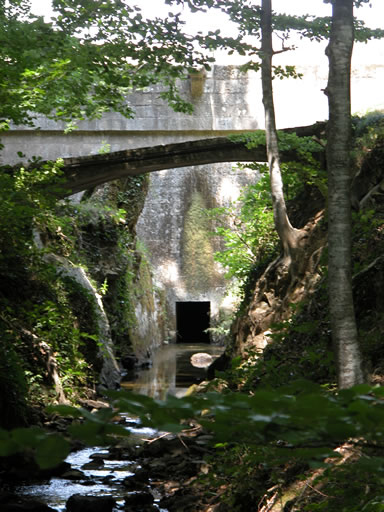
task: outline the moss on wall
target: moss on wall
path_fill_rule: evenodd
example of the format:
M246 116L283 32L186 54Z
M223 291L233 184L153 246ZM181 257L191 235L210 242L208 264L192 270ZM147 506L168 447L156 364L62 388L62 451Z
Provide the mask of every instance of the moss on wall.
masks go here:
M136 240L135 225L143 207L148 187L148 178L144 175L114 182L100 188L93 193L91 200L99 205L98 216L102 210L108 214L95 223L95 217L91 218L83 235L83 241L87 247L92 247L91 251L87 250L87 259L90 263L89 270L99 285L106 287L103 300L110 324L112 336L118 356L123 359L127 356L134 355L140 359L148 356L153 346L161 343L163 329L161 315L158 310L160 302L153 288L151 270L143 248Z
M131 286L131 303L134 308L135 318L135 323L129 326L129 335L132 348L136 356L142 359L149 356L153 348L161 344L165 337L165 327L164 322L165 318L162 294L153 286L151 268L143 248L139 242L136 249L139 262L138 268Z
M132 247L128 254L127 264L124 272L108 280L108 290L104 299L105 304L117 353L121 359L133 355L140 359L146 359L154 346L159 345L164 338L164 316L161 295L159 291L154 288L150 266L143 250L140 245L132 242Z
M207 206L203 196L200 192L195 191L191 193L190 202L190 206L186 212L184 222L182 252L182 270L186 286L190 292L199 294L207 292L215 286L218 276L215 268L214 255L214 250L212 246L211 228L209 219L204 212Z
M206 74L205 70L201 70L197 72L191 72L190 77L190 90L192 99L197 99L202 97L204 93L204 89L206 80Z

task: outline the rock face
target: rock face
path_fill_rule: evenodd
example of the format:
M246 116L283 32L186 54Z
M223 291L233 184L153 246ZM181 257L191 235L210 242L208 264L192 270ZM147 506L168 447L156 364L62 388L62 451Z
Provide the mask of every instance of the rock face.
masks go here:
M100 376L100 384L102 388L113 389L118 387L121 379L120 369L114 355L114 349L110 329L109 321L107 316L100 296L90 281L83 268L71 265L68 261L63 258L55 257L56 266L60 260L59 271L67 276L72 278L91 294L94 300L99 331L99 336L100 356L102 360L102 366Z
M103 308L105 315L99 315L99 332L105 339L112 338L113 348L124 368L145 362L154 348L160 345L164 338L161 314L162 310L161 295L153 287L151 271L143 249L137 240L135 226L146 196L147 186L147 177L134 177L109 183L96 190L89 200L89 207L97 212L105 207L118 212L122 215L117 219L93 215L83 227L81 238L88 259L87 266L92 276L100 286L105 283L104 295L98 298L99 309ZM104 357L100 380L102 386L110 388L115 375L115 366L110 351L104 351Z

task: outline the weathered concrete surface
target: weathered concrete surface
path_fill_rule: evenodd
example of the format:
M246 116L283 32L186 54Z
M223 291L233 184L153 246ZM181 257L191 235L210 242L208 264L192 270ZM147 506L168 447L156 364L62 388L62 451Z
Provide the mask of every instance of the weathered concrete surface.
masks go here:
M175 113L160 97L161 87L155 86L129 95L127 100L136 112L135 119L127 119L117 113L105 113L101 119L79 122L77 131L64 135L64 125L44 118L37 118L38 130L32 130L28 127L18 126L1 136L6 147L0 156L3 163L16 163L19 159L17 152L22 150L28 159L35 155L47 159L95 154L108 142L112 152L126 149L191 140L253 130L264 127L264 118L258 77L256 73L242 74L237 67L215 66L205 77L201 95L193 95L193 81L189 79L180 84L182 96L194 105L194 115Z
M166 170L153 174L150 184L149 195L150 200L146 202L137 225L137 234L147 247L154 270L155 283L166 291L167 317L170 340L174 340L176 328L176 302L201 301L209 301L213 325L221 314L232 310L231 298L226 295L228 283L223 276L223 269L213 258L214 252L220 249L220 240L209 235L212 229L201 209L227 205L238 197L243 186L257 181L258 177L254 171L246 170L234 172L230 163L218 165L208 165L178 169L177 173L173 170Z

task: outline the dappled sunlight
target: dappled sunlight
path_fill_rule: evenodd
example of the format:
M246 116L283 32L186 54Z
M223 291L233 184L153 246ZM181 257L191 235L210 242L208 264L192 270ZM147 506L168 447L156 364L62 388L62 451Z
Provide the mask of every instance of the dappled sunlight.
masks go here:
M231 201L235 201L238 197L240 193L240 188L238 184L233 181L230 177L224 177L221 181L218 191L218 196L220 201L224 202Z
M179 282L180 278L179 271L179 267L176 261L172 260L168 260L158 267L158 272L162 277L162 281L168 283L173 283L175 284Z
M239 294L237 290L229 290L221 303L221 309L224 310L233 311L238 304L239 302Z

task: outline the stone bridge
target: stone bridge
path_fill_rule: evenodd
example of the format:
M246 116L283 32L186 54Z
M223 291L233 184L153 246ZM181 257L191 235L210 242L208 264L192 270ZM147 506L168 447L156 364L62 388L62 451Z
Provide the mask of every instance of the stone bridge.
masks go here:
M263 162L267 161L265 145L261 144L251 149L247 148L244 142L229 139L225 137L220 138L204 139L193 141L120 151L111 153L64 159L63 171L66 179L63 185L63 193L68 196L113 180L168 169L176 169L209 164L235 162ZM326 122L319 122L313 125L281 130L287 133L295 133L300 136L316 136L319 140L324 133L326 126ZM281 161L294 161L300 158L294 151L281 151Z
M175 113L160 97L161 88L156 86L129 95L128 100L137 114L134 119L127 119L117 113L107 113L99 120L79 122L77 130L64 134L64 125L42 118L37 120L38 130L32 130L28 127L14 127L1 138L6 147L1 154L3 162L16 163L19 159L16 152L21 151L30 159L33 155L49 160L64 157L68 193L73 193L123 176L152 172L147 200L137 226L137 235L146 247L152 264L155 282L164 292L166 297L169 338L174 340L178 325L177 316L185 319L200 317L213 323L223 308L228 308L226 295L227 283L223 277L223 270L213 259L213 253L220 248L219 241L209 237L209 228L199 214L202 208L226 205L238 196L243 186L256 180L255 171L232 172L232 161L255 159L255 153L248 152L243 145L230 142L226 136L262 129L264 116L258 75L254 73L242 74L238 68L216 66L205 77L193 76L180 84L182 95L194 105L194 115ZM184 307L195 306L200 313L186 313ZM259 148L258 155L262 161L265 157L265 148Z

